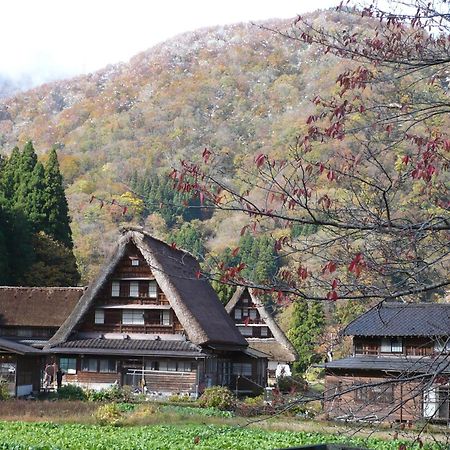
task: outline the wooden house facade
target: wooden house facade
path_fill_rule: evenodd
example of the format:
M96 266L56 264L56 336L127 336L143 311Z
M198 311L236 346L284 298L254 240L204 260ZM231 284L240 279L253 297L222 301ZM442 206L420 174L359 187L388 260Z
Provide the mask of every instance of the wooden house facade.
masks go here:
M276 375L291 375L290 366L298 357L294 348L283 332L277 324L253 289L243 287L239 287L226 306L226 310L230 315L239 331L246 339L251 349L266 354L268 359L267 372L267 381L270 386L276 384Z
M84 288L35 288L13 287L0 287L0 382L7 384L10 395L17 396L25 396L40 389L42 382L42 373L45 366L46 356L42 350L68 316L84 292Z
M325 364L326 377L325 408L330 417L349 420L384 421L408 421L413 422L423 420L449 422L450 357L450 304L421 303L417 304L391 303L383 303L357 318L346 327L343 334L353 337L353 354L349 357L334 361Z
M62 307L48 301L46 314L52 318L51 308L62 310L52 322L49 318L45 324L48 328L39 345L34 342L18 341L15 336L6 337L9 322L1 323L0 348L2 352L2 338L6 339L10 349L4 355L9 357L20 352L30 361L35 358L34 366L39 368L34 375L32 389L36 390L50 364L54 373L58 366L64 372L63 383L72 383L86 388L101 389L113 385L128 386L157 395L180 393L196 396L208 386L225 385L238 392L241 375L249 366L259 368L250 391L255 392L266 383L267 355L247 347L248 343L239 332L207 280L199 275L201 269L196 259L191 255L154 238L141 230L129 229L124 232L111 256L97 278L85 289L72 288L75 295ZM14 299L12 294L7 302L0 302L0 315ZM36 305L45 304L48 297L32 300ZM21 314L31 317L42 312L30 310ZM24 333L24 324L18 324L17 333ZM27 288L18 288L28 292L32 298L35 292Z

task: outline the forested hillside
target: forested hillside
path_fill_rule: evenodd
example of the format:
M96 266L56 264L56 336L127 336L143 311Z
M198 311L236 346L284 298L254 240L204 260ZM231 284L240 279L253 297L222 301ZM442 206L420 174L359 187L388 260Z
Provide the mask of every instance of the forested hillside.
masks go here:
M148 180L158 178L160 185L167 184L166 173L181 158L191 158L207 146L223 154L224 170L233 178L234 165L260 151L282 152L291 144L312 108L311 100L317 93L332 90L339 68L335 59L253 25L246 24L203 30L182 35L138 55L125 65L111 66L91 75L45 85L0 103L0 142L4 152L10 152L14 146L32 140L39 155L56 145L69 201L76 254L84 283L90 279L116 236L118 225L124 221L142 222L164 237L173 236L183 220L200 220L195 232L201 234L207 249L221 252L237 244L241 222L239 217L229 217L225 226L220 215L211 216L210 212L195 212L188 217L179 207L175 212L159 206L175 199L168 186L150 191ZM332 28L338 23L338 16L331 13L318 14L316 21L328 21ZM116 205L101 207L98 201L89 202L93 196L127 205L127 211ZM289 23L276 22L265 25L282 28L289 28Z

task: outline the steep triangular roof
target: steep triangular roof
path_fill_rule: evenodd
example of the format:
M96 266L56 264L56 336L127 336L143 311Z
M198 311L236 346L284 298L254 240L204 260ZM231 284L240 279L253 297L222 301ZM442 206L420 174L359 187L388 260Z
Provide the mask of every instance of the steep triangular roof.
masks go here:
M268 312L264 306L263 302L258 297L253 289L245 287L238 287L236 291L226 306L225 308L229 315L244 293L248 290L252 302L256 307L261 317L272 333L277 343L283 347L283 349L275 349L274 347L276 344L273 339L267 338L248 338L249 345L253 347L253 340L255 345L254 347L261 351L264 351L263 347L266 345L269 354L274 355L283 355L286 361L295 361L298 357L296 350L270 314Z
M125 253L127 244L132 243L137 247L151 269L158 284L168 300L185 331L189 340L198 345L213 344L219 344L239 346L248 346L247 342L238 331L232 320L226 312L217 295L207 280L198 276L200 269L198 262L192 255L185 251L177 249L159 240L140 230L128 229L120 239L115 250L98 277L89 286L68 318L49 342L49 346L54 346L66 341L87 312L104 284L112 274L120 260Z

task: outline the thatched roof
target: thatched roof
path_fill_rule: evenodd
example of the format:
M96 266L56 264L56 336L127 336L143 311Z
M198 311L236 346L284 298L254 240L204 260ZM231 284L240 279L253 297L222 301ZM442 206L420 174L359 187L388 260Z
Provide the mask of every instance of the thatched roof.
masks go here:
M290 350L280 343L277 339L273 338L248 338L247 340L250 348L258 351L268 355L268 359L272 361L285 362L292 362L296 360L296 354L294 355Z
M50 347L66 341L87 312L99 291L113 273L118 263L125 253L127 245L131 243L135 245L149 265L158 284L168 300L191 342L198 345L217 343L244 347L248 345L246 341L235 327L233 321L226 312L212 287L206 279L197 276L200 270L198 262L192 255L185 251L176 249L140 230L127 229L124 233L112 255L96 280L92 282L74 309L72 313L49 342Z
M43 327L59 327L65 321L84 292L84 288L70 287L0 287L0 326Z
M261 317L272 333L274 339L266 338L256 339L249 338L248 341L250 346L269 355L278 356L273 358L274 360L290 362L297 360L298 356L296 350L270 314L267 311L263 303L255 293L254 289L243 287L239 287L234 294L226 306L226 310L230 315L242 296L248 291L253 304L255 305ZM264 340L267 341L267 344L259 343ZM279 348L274 342L275 339L279 346ZM266 349L262 349L264 345ZM284 356L282 360L280 356Z

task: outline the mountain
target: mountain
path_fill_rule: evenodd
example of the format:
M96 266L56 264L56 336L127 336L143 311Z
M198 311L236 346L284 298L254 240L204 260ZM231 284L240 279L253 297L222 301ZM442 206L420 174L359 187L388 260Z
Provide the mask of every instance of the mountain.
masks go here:
M18 78L19 79L14 79L8 76L4 75L0 73L0 99L8 98L16 94L21 91L29 89L32 85L32 80L28 78L23 76Z
M251 157L255 152L281 153L292 143L313 108L311 100L316 94L331 91L342 66L335 58L250 23L204 29L180 35L137 55L127 64L112 65L92 74L46 84L0 101L0 145L5 153L31 139L37 151L44 155L53 146L57 146L70 204L75 245L81 271L86 281L92 274L88 268L97 266L112 241L120 222L125 219L149 223L141 209L135 208L133 217L124 217L89 201L92 195L110 200L130 191L127 185L133 175L151 171L168 169L180 159L195 157L206 146L222 153L225 169L231 178L236 161ZM315 21L337 27L341 19L333 12L327 11L313 15ZM288 29L291 23L285 21L271 21L259 25L271 28ZM208 232L210 236L222 234L219 223L213 221ZM363 19L349 18L345 26L352 26L351 21Z

